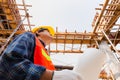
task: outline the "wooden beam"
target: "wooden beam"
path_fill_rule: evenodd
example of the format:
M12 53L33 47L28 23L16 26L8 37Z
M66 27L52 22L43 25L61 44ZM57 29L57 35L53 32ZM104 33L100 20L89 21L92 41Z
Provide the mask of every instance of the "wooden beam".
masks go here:
M109 4L106 6L120 6L120 4L116 3L117 4ZM100 4L98 5L103 6L105 4Z
M101 17L114 17L114 15L104 15ZM99 17L98 15L97 17Z
M6 35L7 34L11 34L14 30L5 29L3 30L4 29L0 30L0 34ZM15 33L18 34L20 34L26 31L24 30L19 30Z
M88 39L84 39L82 43L85 44L89 44L89 41L91 40L91 43L95 43L95 41L94 40ZM82 41L82 39L74 39L74 42L73 44L80 44L80 41ZM73 39L66 39L66 45L67 44L71 44L73 40ZM65 39L61 39L57 38L57 43L64 43L64 41ZM52 42L52 43L56 43L56 39L55 38ZM98 40L99 42L99 39Z
M105 10L109 2L109 0L106 0L104 4L100 14L95 24L93 31L93 33L95 33L98 26L100 22Z
M104 10L111 11L120 11L120 10L110 9L106 9ZM95 8L95 10L102 10L102 8Z
M56 34L56 36L63 35L72 35L81 36L79 35L84 36L95 36L97 34L90 32L91 33L87 33L77 32L78 33L70 32L67 33L63 32L56 32L55 36Z
M83 51L77 50L50 50L50 52L55 53L83 53Z
M17 4L4 2L0 2L2 5L3 6L7 6L7 5L11 6L9 5L14 6L21 6L32 7L32 5L26 5L28 4L25 5L21 4Z

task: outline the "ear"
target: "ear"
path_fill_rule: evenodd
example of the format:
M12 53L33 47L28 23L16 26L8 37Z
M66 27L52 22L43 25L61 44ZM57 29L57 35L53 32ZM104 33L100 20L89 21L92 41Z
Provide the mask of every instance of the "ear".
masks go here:
M37 30L35 34L36 36L40 36L40 35Z

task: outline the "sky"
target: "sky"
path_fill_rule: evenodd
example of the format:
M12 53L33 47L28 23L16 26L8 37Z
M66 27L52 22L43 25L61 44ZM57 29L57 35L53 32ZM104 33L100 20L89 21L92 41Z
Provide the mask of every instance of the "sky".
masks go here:
M58 27L58 31L64 32L65 30L66 28L68 32L74 32L76 30L78 32L84 32L86 30L88 32L92 31L92 26L91 26L94 16L96 12L95 8L100 7L99 4L104 2L104 0L36 0L32 1L30 0L25 0L25 3L28 4L32 5L33 6L29 8L28 12L29 12L31 16L33 16L31 20L30 20L32 25L33 23L35 26L46 25L50 25L54 27L54 28ZM17 0L19 1L21 0Z
M36 28L36 26L45 25L50 25L54 27L54 28L58 27L58 31L62 32L66 32L65 31L66 28L68 32L74 32L76 30L78 32L84 32L86 30L87 32L91 32L92 31L92 27L91 25L94 18L96 12L95 8L100 8L102 7L98 5L101 4L103 4L105 0L33 0L25 0L25 3L29 5L32 5L32 7L27 7L29 15L32 16L34 16L30 19L30 23L35 25ZM77 64L79 58L83 56L80 54L75 53L71 54L66 53L62 53L54 54L52 52L50 56L54 65L71 66L73 66ZM22 0L16 0L19 4L21 3L22 5ZM20 15L25 15L25 13L21 11L23 13ZM23 8L22 6L21 8Z
M28 11L31 17L32 16L33 16L32 19L30 19L31 24L34 24L36 28L36 26L45 25L49 25L54 27L54 28L58 27L58 31L61 32L65 32L65 30L66 28L68 32L73 32L75 31L80 32L84 32L86 30L87 32L91 32L92 30L92 26L91 26L94 16L96 12L95 8L100 8L99 4L101 4L105 1L103 0L33 0L25 0L25 3L29 5L31 5L33 6L27 9L29 9ZM61 65L75 65L77 61L78 55L80 54L53 54L55 55L51 55L51 57L53 61L54 64ZM20 3L21 0L16 0Z

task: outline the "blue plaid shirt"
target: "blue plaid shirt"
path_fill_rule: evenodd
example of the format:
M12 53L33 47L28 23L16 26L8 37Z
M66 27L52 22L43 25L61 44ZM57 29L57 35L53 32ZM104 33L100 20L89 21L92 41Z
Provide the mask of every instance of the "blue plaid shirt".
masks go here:
M35 35L30 32L25 32L25 33L18 36L11 42L2 55L1 57L0 55L0 80L39 80L41 76L41 74L47 69L41 66L35 65L34 66L33 59L35 44Z

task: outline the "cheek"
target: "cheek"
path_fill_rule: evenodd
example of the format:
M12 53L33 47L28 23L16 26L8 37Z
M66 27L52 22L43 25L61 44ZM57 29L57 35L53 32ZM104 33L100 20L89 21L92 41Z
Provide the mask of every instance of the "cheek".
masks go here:
M53 40L53 37L49 36L48 38L50 42Z
M53 37L49 35L45 35L44 37L48 42L49 40L49 42L53 40Z
M44 38L47 42L51 42L53 39L53 37L48 33L43 33L42 32L41 37L45 37Z

